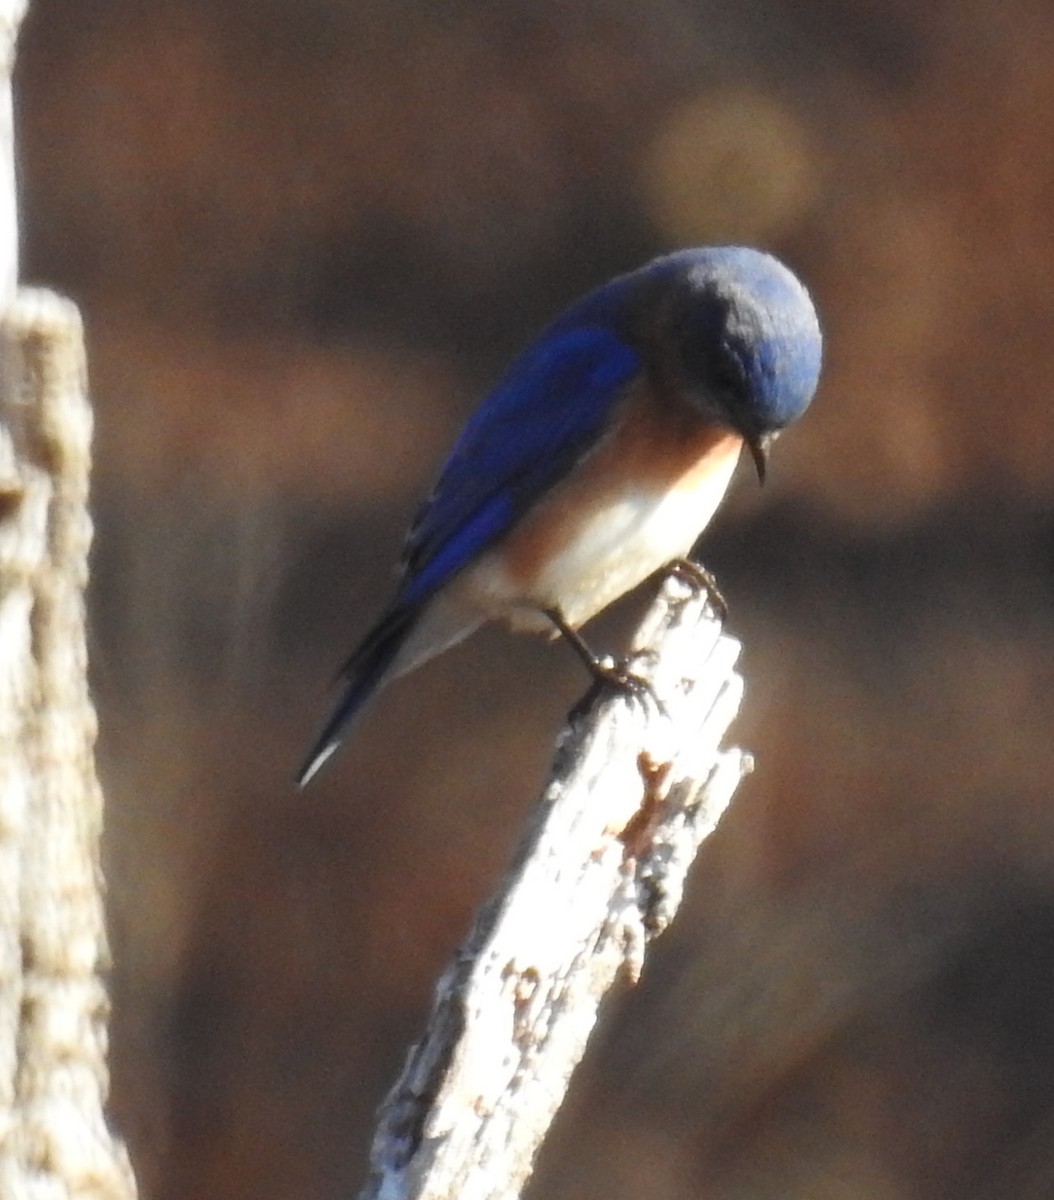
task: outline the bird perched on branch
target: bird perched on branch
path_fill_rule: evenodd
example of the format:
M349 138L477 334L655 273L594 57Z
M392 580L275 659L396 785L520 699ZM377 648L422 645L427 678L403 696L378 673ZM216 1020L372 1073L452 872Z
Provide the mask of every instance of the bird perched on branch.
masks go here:
M577 632L582 624L663 566L684 560L725 493L744 444L763 482L770 442L807 409L818 382L822 338L813 306L801 282L775 258L754 249L733 246L682 250L655 260L588 293L557 318L510 366L467 424L406 538L399 589L387 610L342 668L343 692L297 777L301 787L320 769L379 687L465 638L486 620L500 619L517 631L563 633L597 673L616 676L618 670L592 656Z

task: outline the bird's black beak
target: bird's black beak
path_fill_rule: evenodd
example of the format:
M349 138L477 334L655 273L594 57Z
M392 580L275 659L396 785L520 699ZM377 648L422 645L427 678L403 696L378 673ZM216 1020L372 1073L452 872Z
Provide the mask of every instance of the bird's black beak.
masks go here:
M777 435L776 433L767 433L756 437L747 437L746 442L754 462L760 485L765 483L768 459L770 448Z

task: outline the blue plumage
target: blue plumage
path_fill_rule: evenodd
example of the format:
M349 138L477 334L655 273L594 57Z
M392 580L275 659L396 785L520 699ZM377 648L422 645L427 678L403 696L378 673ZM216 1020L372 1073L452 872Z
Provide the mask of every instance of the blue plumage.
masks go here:
M466 426L431 495L411 527L404 553L404 579L395 604L413 604L422 601L504 533L530 504L562 478L597 439L627 383L640 372L641 357L613 331L594 324L558 326L518 357Z
M742 246L676 251L600 287L574 304L516 359L467 424L407 538L401 583L390 607L344 668L345 690L298 776L305 784L338 745L341 735L382 683L459 640L487 617L502 616L525 628L535 628L524 614L576 614L578 624L671 559L687 553L721 498L742 445L748 446L763 479L770 441L807 409L819 378L822 339L810 298L796 278L773 257Z

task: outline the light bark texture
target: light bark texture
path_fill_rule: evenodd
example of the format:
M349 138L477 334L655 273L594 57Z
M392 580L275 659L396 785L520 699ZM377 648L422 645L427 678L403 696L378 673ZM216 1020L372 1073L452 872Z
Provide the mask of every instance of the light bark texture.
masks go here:
M12 77L18 33L28 5L28 0L0 0L0 299L5 305L13 298L18 282L18 234Z
M83 593L91 531L87 505L91 418L86 392L82 329L76 307L51 293L20 290L0 321L0 788L0 1195L6 1200L58 1200L65 1197L124 1200L135 1195L125 1150L107 1128L103 1110L107 1093L106 1036L108 1009L104 978L107 961L99 861L102 801L94 764L95 717L87 689Z
M653 687L655 700L605 693L577 712L561 737L550 781L533 813L512 867L496 896L481 911L467 940L440 980L427 1030L381 1110L364 1200L508 1200L519 1195L592 1031L602 999L621 978L634 983L643 967L648 944L670 923L680 904L688 868L752 763L742 751L719 747L741 701L742 683L734 668L741 647L724 633L708 601L671 577L638 633L629 666Z
M108 1089L106 1042L108 1007L104 978L107 961L99 857L102 802L94 765L95 716L87 690L84 597L91 528L87 507L91 428L81 321L75 305L49 292L17 289L18 251L10 75L18 26L26 3L0 3L0 371L0 1196L5 1200L130 1200L136 1194L126 1152L108 1129L103 1111Z

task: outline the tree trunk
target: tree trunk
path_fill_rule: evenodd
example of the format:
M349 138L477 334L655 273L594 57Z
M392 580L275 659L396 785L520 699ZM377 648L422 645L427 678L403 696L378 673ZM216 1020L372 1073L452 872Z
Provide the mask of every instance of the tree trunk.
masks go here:
M109 1083L106 1062L108 1002L103 980L107 961L99 857L102 799L94 764L95 717L87 688L84 597L91 529L87 508L91 428L81 321L75 305L51 293L18 288L17 231L10 75L18 26L26 4L5 0L0 5L0 446L0 1195L5 1200L57 1200L68 1197L131 1200L136 1189L124 1147L108 1130L103 1111Z

